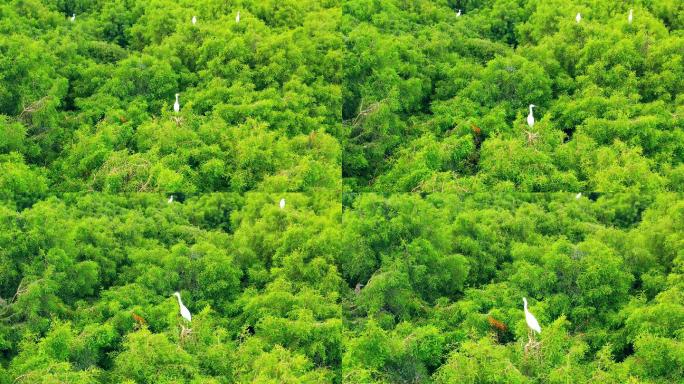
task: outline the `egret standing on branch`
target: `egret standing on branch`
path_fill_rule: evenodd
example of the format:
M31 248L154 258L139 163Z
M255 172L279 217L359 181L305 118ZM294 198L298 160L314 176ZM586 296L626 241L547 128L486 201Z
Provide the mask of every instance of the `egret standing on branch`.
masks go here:
M531 312L529 312L528 308L528 304L526 298L523 298L524 306L525 317L528 327L533 331L539 334L541 333L541 328L537 320ZM179 299L180 301L180 296Z
M578 12L575 19L576 21L576 23L580 23L580 22L582 18L580 13Z
M541 333L541 328L537 320L532 313L529 312L527 300L523 297L524 306L524 310L526 322L529 328L528 335L528 342L524 348L526 354L530 347L535 349L539 347L540 343L535 341L534 340L534 334L535 332L539 334Z
M529 113L527 117L527 122L530 128L533 128L535 121L533 114L533 108L536 107L534 104L530 104L529 107Z
M285 207L285 200L283 197L280 201L279 205L280 207L280 209L284 209Z
M177 92L175 95L175 102L173 107L175 112L178 113L180 109L179 99L179 95Z
M179 306L180 308L180 313L183 318L189 322L191 321L191 314L189 310L183 303L181 299L181 296L179 292L175 292L173 295L177 297Z
M533 108L536 107L534 104L530 104L529 107L529 113L527 117L527 121L528 125L530 128L530 130L524 130L527 135L528 146L529 145L531 145L535 143L538 137L538 134L532 131L535 121L533 114Z
M631 24L633 20L633 9L630 9L629 12L628 18L628 22Z
M529 336L528 334L529 340L528 345L533 342L533 333L535 332L539 334L541 333L541 328L537 320L534 316L528 309L528 304L526 298L523 298L524 306L524 310L526 322L530 329Z

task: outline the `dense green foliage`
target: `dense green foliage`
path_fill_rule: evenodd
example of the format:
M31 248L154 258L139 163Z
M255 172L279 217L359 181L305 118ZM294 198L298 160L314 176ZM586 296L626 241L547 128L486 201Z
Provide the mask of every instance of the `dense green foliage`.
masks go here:
M357 191L399 192L524 191L598 191L602 192L684 190L684 2L676 0L645 0L636 2L544 0L348 0L343 4L343 33L348 36L345 69L343 117L346 129L343 166L346 188ZM529 104L537 104L535 128L529 129L525 121ZM627 18L629 8L634 8L634 21L630 24ZM576 12L584 14L581 23L575 23ZM457 18L456 8L462 9L463 15Z
M684 383L684 145L684 3L678 0L635 0L629 4L604 0L7 0L0 3L0 384L341 383L379 384L596 383ZM524 296L543 331L532 336L525 319ZM193 319L184 320L173 292L179 292ZM526 123L529 104L536 104L534 128Z
M47 184L52 190L67 191L143 192L150 191L194 193L216 191L302 191L320 187L339 188L341 156L340 133L342 38L337 31L341 12L333 2L290 0L229 4L221 0L185 1L152 0L60 1L15 0L0 6L0 154L11 153L12 158L0 157L0 167L11 167L11 174L0 176L0 184L19 184L18 193L40 196ZM174 93L180 93L181 113L173 114ZM241 11L241 23L235 23L236 11ZM199 20L194 26L190 20L194 14ZM65 16L77 14L73 23Z
M159 195L112 196L113 195L68 195L61 199L49 198L20 213L3 207L0 212L0 353L11 361L0 372L0 383L10 383L16 377L32 383L132 383L331 382L340 376L342 314L338 296L344 285L335 268L339 247L340 207L330 195L287 195L288 206L281 210L273 196L261 194L236 195L210 194L170 205ZM182 322L172 293L178 289L194 315L190 335L181 336Z
M417 196L400 194L389 197L363 194L353 199L343 218L343 245L339 263L343 278L353 287L358 281L366 285L357 295L350 293L344 301L349 327L345 332L344 375L350 383L595 383L672 383L684 380L684 198L679 195L603 195L594 200L567 194L498 195L494 194ZM542 325L539 348L525 351L528 332L522 308L522 296L531 300L531 309Z
M46 199L20 212L7 207L0 210L0 350L4 359L0 371L0 383L20 382L129 383L201 382L376 383L585 383L594 382L673 383L684 377L684 196L606 195L576 198L570 194L489 195L349 195L343 212L331 194L286 194L287 206L280 210L277 195L255 194L207 194L169 205L160 195L70 195ZM527 297L543 328L538 348L526 351L527 331L520 298ZM172 292L178 289L193 314L192 333L185 334Z

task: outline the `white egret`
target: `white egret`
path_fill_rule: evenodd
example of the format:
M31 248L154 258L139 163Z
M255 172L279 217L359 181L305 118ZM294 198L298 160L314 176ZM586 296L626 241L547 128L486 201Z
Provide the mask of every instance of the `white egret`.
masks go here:
M575 199L580 199L582 197L582 193L580 192L581 193L577 193L575 197Z
M458 17L460 17L462 13L461 14L461 9L459 9L456 15Z
M178 113L180 109L179 99L179 95L177 92L175 95L175 102L173 107L175 112Z
M284 209L285 207L285 200L283 197L280 201L279 205L280 207L280 209Z
M75 14L74 12L70 18L70 21L73 22L75 21Z
M580 22L582 18L580 13L578 12L575 19L576 21L576 23L580 23Z
M630 9L629 12L628 18L628 22L631 24L633 20L633 9Z
M529 107L529 113L527 117L527 122L530 128L534 127L535 121L533 114L533 108L536 107L534 104L530 104Z
M167 203L169 203L169 204L173 202L174 198L174 197L172 194L168 199Z
M175 292L173 295L177 297L179 306L180 308L180 313L183 318L189 322L191 321L191 314L189 310L183 303L181 299L181 296L179 292Z
M525 317L528 327L533 331L540 334L541 332L541 328L537 320L531 312L529 312L528 308L528 304L526 298L523 298L524 306Z
M196 16L193 16L191 21L193 25L195 25L197 21L197 20Z
M235 23L239 23L240 19L240 11L237 11L236 17L235 21L237 22Z

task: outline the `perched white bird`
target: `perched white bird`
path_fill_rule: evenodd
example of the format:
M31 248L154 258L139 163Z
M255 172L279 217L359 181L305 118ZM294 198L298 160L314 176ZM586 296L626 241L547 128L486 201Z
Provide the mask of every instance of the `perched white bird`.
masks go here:
M576 21L576 23L580 23L580 22L582 18L580 13L578 12L575 19Z
M196 16L193 16L191 21L193 25L195 25L197 21L197 20Z
M460 17L462 13L461 14L461 9L459 9L456 15L458 17Z
M239 23L240 19L240 11L237 11L236 17L235 21L237 22L235 23Z
M182 302L181 297L179 292L175 292L173 295L177 297L179 306L180 308L180 312L181 316L189 322L191 321L191 314L189 310Z
M529 113L527 117L527 122L530 128L534 127L535 121L533 114L533 108L536 107L534 104L530 104L529 107Z
M631 24L633 20L633 9L630 9L628 17L628 22Z
M168 199L168 201L167 201L169 204L173 202L174 198L174 197L172 194Z
M75 21L75 14L74 12L70 18L70 21L73 22Z
M575 197L575 199L580 199L582 197L582 193L580 192L581 193L577 193Z
M175 102L173 107L175 112L178 113L180 109L179 99L179 95L177 92L175 95Z
M280 201L279 205L280 207L280 209L284 209L285 207L285 200L283 197Z
M523 298L524 306L525 317L528 327L532 330L539 334L541 333L541 328L537 320L532 313L529 312L526 298Z

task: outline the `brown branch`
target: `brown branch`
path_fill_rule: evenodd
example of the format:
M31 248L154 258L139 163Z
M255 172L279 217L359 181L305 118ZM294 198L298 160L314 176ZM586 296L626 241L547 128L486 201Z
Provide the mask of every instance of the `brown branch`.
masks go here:
M23 108L22 112L19 115L19 119L26 123L32 122L31 120L32 114L41 110L44 106L46 102L50 95L46 95L40 99L31 103L27 106Z

